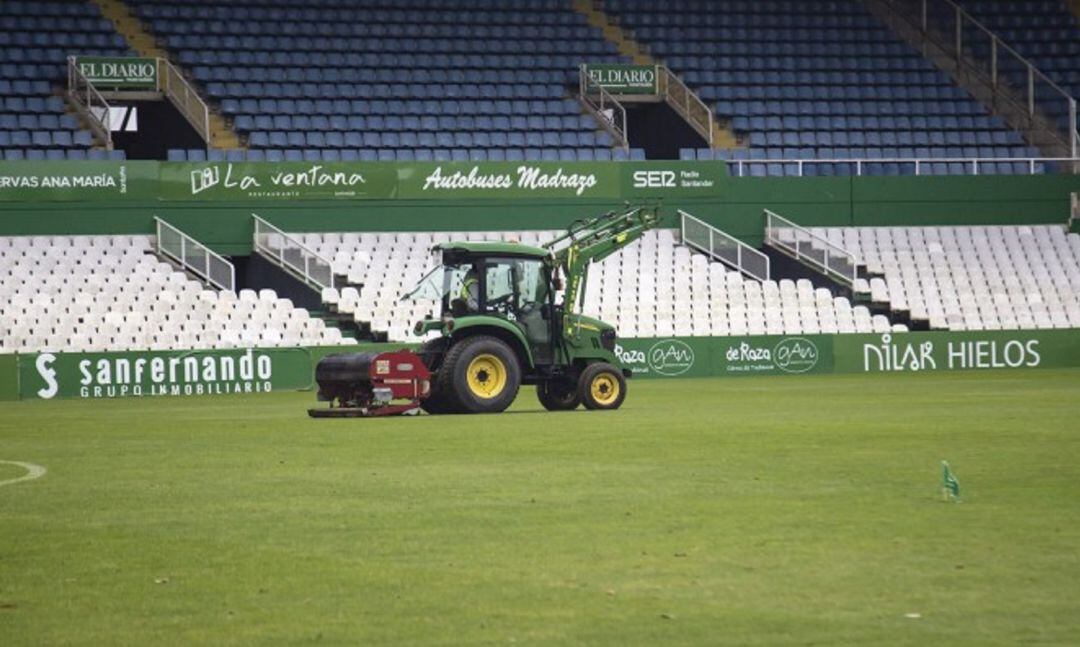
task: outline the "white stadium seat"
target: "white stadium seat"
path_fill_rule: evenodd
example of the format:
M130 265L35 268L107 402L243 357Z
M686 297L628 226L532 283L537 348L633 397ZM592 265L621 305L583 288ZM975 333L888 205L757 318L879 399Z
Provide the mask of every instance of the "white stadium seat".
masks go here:
M241 290L241 294L213 291L154 257L152 236L37 236L33 237L0 237L0 321L6 322L0 336L0 350L27 352L46 350L114 351L143 349L230 348L263 342L279 346L286 338L295 345L323 345L322 321L311 319L306 310L294 308L289 299L279 299L274 290ZM235 332L233 324L240 321L259 322L262 332L244 336ZM289 336L284 333L287 321L297 323Z

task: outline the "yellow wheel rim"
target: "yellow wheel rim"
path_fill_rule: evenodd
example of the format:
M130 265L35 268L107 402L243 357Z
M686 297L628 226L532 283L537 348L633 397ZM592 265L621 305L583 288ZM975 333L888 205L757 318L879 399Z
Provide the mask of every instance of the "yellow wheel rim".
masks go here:
M469 364L467 371L468 386L472 394L483 399L489 399L497 397L505 388L507 381L507 370L502 360L491 354L481 354L474 358Z
M591 394L594 401L601 405L608 405L613 403L618 399L620 392L620 386L618 380L612 374L602 373L593 378L590 387Z

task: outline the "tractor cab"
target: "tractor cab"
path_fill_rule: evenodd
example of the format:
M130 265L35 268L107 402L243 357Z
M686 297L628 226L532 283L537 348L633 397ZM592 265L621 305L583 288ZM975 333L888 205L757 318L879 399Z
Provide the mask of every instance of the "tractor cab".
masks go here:
M438 244L433 250L439 264L401 299L435 301L439 312L432 313L436 318L417 323L416 331L420 334L439 329L449 335L465 326L484 325L511 328L525 341L533 363L550 364L554 355L552 342L555 337L559 318L551 316L555 309L554 296L559 286L548 250L514 243L476 242Z

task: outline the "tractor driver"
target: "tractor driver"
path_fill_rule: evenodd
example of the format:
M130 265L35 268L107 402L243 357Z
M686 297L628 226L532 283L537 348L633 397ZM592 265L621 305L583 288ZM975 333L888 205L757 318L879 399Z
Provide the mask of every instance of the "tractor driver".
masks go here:
M479 310L479 283L475 266L471 266L464 276L459 296L461 300L465 302L468 311L475 312Z

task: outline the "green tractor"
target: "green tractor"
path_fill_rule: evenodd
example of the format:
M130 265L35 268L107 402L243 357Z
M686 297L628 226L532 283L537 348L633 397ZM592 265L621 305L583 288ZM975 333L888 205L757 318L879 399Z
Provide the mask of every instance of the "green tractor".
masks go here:
M417 322L413 332L420 337L440 333L414 353L402 350L331 355L321 360L315 369L319 400L330 402L330 409L310 408L309 415L319 418L400 415L424 410L430 413L489 413L503 411L514 401L522 384L535 385L540 403L549 410L571 410L582 404L588 409L616 409L625 401L627 371L622 370L614 353L617 332L610 325L579 313L589 266L629 245L658 223L658 209L635 208L573 223L565 233L541 247L505 242L450 242L434 246L440 264L403 298L439 302L440 316Z
M614 354L616 334L613 326L579 313L590 266L632 243L658 224L658 209L635 208L573 223L566 233L540 247L507 242L452 242L436 245L433 250L442 262L402 299L436 299L441 305L441 315L418 322L413 331L419 337L438 330L440 336L423 344L417 353L431 373L430 393L419 405L428 413L486 413L503 411L513 402L522 384L535 385L540 403L549 410L571 410L582 404L589 409L617 409L626 398L629 372L621 368Z

